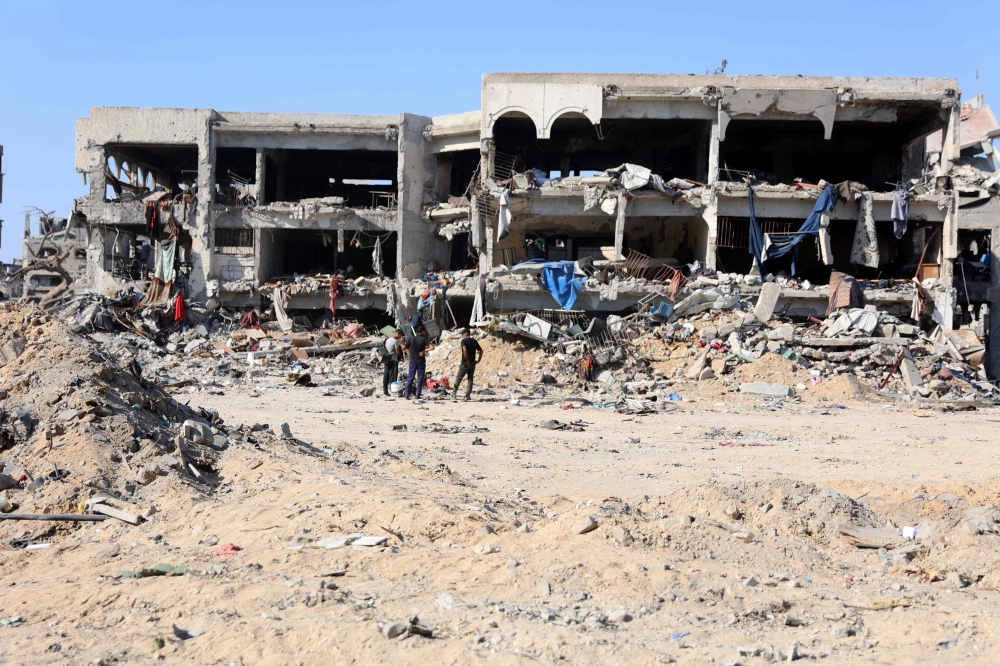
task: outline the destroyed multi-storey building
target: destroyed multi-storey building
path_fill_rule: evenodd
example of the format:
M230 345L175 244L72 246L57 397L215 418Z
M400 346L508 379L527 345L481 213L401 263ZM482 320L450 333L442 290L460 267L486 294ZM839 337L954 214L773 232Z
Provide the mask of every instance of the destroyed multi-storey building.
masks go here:
M88 283L104 292L152 276L162 243L170 241L171 277L189 298L229 308L259 307L280 293L287 311L389 311L402 321L432 288L445 286L451 317L552 307L555 302L535 260L574 262L592 276L573 288L572 308L593 312L621 312L659 297L681 276L702 275L750 292L775 273L783 286L776 307L793 316L825 316L831 275L850 275L863 285L866 303L901 315L910 314L915 278L927 285L934 318L943 329L976 324L990 339L992 374L1000 371L996 291L997 271L959 298L953 285L989 264L996 178L974 178L992 158L991 129L971 128L954 79L602 74L492 74L483 76L481 110L448 116L244 113L196 109L96 108L77 125L77 168L88 179L90 195L76 202L74 219L88 229Z

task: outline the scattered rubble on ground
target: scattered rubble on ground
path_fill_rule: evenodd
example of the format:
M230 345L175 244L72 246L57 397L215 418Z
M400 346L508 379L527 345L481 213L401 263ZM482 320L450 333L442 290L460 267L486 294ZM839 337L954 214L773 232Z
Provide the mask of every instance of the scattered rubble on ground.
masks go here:
M386 419L361 415L349 441L316 438L285 421L268 424L225 418L201 399L232 403L241 415L272 393L337 433L337 419L405 403L363 394L376 378L370 336L346 337L333 329L288 334L209 319L187 331L162 331L164 347L130 330L71 330L58 314L9 304L0 309L5 355L1 375L0 565L13 575L2 628L13 650L35 645L44 626L53 659L127 661L158 653L173 658L227 659L235 654L282 662L297 650L305 664L335 658L379 659L390 640L408 644L414 661L502 652L552 661L578 654L567 639L594 640L626 661L816 659L850 660L891 650L919 660L957 646L970 652L993 624L967 590L988 599L1000 586L1000 569L987 557L1000 538L994 486L947 491L855 490L857 481L826 485L773 476L690 479L670 490L571 498L564 492L539 492L485 480L486 463L462 464L467 456L513 456L524 471L547 472L565 453L538 455L566 438L615 439L589 446L638 457L666 434L635 426L634 437L601 424L637 414L676 429L692 425L691 416L647 408L679 390L686 410L705 409L724 392L732 406L747 398L766 413L780 402L802 405L793 418L835 418L839 412L826 396L810 409L810 393L847 376L861 389L841 401L851 410L865 409L858 398L872 399L892 364L827 358L814 376L799 357L831 348L802 342L827 337L863 351L877 346L906 350L920 365L935 348L932 336L884 319L825 334L847 311L822 322L754 321L753 302L660 323L641 316L619 321L622 344L609 351L581 338L543 343L484 326L483 389L469 409L493 413L455 423L452 410L424 416L419 404ZM707 457L784 452L802 439L791 427L780 435L765 418L754 427L706 427L686 435ZM898 645L889 639L901 625L948 605L963 624L935 624L916 640ZM455 341L446 332L428 364L444 373L454 365ZM308 648L299 632L321 622L343 639ZM595 373L610 372L613 382L580 378L579 359L607 353ZM517 410L533 406L559 429L525 428ZM645 465L641 479L690 463L683 450L666 449L674 464ZM57 586L36 592L37 565L55 566ZM552 419L569 407L617 407L578 418ZM696 362L709 369L725 361L716 379L686 377ZM738 357L720 342L726 325L739 337ZM117 632L114 646L84 637L107 628ZM460 447L473 432L489 440L488 447ZM824 377L819 385L799 390L797 377ZM65 590L72 605L68 611L47 590ZM302 386L286 379L297 371L317 379ZM238 355L274 350L252 365ZM756 383L770 388L763 394L740 390ZM779 383L796 397L768 394ZM896 414L899 400L876 403ZM869 343L871 337L908 341Z

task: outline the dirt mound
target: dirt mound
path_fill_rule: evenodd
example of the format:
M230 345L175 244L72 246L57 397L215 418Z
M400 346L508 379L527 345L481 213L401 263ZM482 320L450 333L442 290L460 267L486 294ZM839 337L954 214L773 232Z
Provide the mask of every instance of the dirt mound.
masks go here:
M4 350L0 378L0 460L16 485L6 489L8 499L24 512L51 512L75 506L81 497L105 490L120 498L134 498L156 491L148 487L169 470L159 465L162 455L176 452L175 436L186 419L199 418L205 428L207 419L175 401L159 385L144 378L139 364L128 354L113 358L93 339L74 333L63 323L39 311L12 303L0 309L1 346ZM204 458L203 452L193 452L195 458Z
M482 360L476 370L477 384L480 380L486 385L495 385L497 380L516 381L528 383L537 383L539 375L543 373L549 374L558 373L558 367L538 344L517 339L509 341L490 335L484 335L477 339L484 352ZM453 382L461 359L460 338L452 334L444 337L429 355L427 366L429 372L441 372ZM502 370L506 375L499 375Z
M809 377L809 373L795 361L787 359L778 354L770 353L763 355L757 362L743 364L735 368L733 375L739 383L755 382L778 383L794 386L799 383L806 382Z

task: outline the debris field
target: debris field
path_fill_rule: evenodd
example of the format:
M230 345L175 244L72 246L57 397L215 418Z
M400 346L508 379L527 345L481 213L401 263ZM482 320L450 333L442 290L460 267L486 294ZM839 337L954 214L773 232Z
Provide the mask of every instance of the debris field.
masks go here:
M734 323L734 307L691 322L641 326L585 380L572 351L501 330L478 333L485 352L472 402L454 404L442 389L428 390L420 401L385 398L369 337L335 340L333 332L312 332L307 346L270 327L242 328L212 320L158 344L130 330L81 328L72 317L7 303L0 311L4 365L0 369L0 566L4 572L0 652L5 663L523 663L762 663L810 659L833 663L990 661L1000 576L994 424L999 418L990 396L950 377L931 397L879 389L887 363L806 367L797 361L811 330L776 319L747 329ZM457 340L446 332L427 364L437 382L455 373ZM918 365L959 368L959 360L919 361L948 345L914 332ZM716 348L721 317L740 333L742 359ZM272 340L277 353L249 359L235 350L241 339Z

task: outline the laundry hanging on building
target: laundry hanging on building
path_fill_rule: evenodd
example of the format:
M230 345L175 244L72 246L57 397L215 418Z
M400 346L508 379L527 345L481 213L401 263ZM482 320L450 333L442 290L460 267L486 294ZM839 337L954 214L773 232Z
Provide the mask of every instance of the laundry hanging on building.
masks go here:
M503 188L495 195L499 202L498 225L498 233L497 240L503 240L509 233L509 229L512 219L510 208L509 189Z
M376 239L372 256L373 258L373 269L380 278L384 276L383 270L382 251L382 238L380 237Z
M149 306L167 306L170 301L170 293L175 275L174 267L175 261L177 240L175 236L169 240L156 242L154 273L149 288L140 305Z
M291 331L293 327L293 323L286 313L284 306L288 296L282 291L280 287L275 287L273 291L273 301L276 318L283 332Z
M858 209L858 216L850 258L851 262L873 268L879 268L879 250L877 234L873 211L872 195L868 192L860 192L855 195Z
M903 189L898 189L894 192L891 210L891 217L894 224L894 234L897 239L901 239L907 230L909 213L910 195L908 191Z
M336 299L340 296L344 296L344 290L339 278L336 276L332 276L330 280L330 300L328 306L328 308L331 312L334 318L336 317Z

